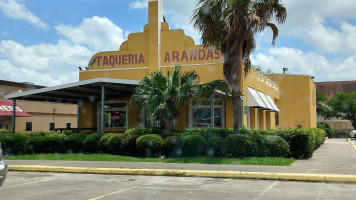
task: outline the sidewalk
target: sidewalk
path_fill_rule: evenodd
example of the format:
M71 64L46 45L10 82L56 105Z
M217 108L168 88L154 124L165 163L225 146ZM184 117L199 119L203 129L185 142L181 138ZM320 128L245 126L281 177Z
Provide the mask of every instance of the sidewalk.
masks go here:
M24 161L10 160L6 161L10 166L15 165L26 165L49 166L71 167L92 168L102 168L125 169L156 169L179 170L193 170L216 171L228 171L251 172L257 172L261 173L265 172L278 173L314 174L325 174L348 175L356 175L356 152L350 143L345 140L347 139L327 139L324 144L319 149L314 152L313 157L307 160L298 160L290 166L265 166L243 165L233 165L211 164L182 164L170 163L124 162L113 162L91 161L30 161Z

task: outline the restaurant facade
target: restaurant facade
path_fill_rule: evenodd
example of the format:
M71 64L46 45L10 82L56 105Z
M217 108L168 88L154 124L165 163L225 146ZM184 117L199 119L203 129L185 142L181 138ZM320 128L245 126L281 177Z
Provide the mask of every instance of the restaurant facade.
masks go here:
M100 52L92 56L86 69L79 72L79 82L45 89L41 89L28 93L20 93L6 97L10 99L28 99L44 101L50 94L68 103L76 103L78 107L78 127L85 128L97 127L98 131L113 132L121 132L131 127L145 127L145 113L139 110L128 109L127 105L134 89L144 77L158 70L166 73L177 65L181 66L183 71L196 71L199 76L199 83L205 83L220 79L224 79L223 68L224 57L218 49L206 48L201 45L196 45L193 39L185 34L181 29L171 29L168 23L163 21L163 7L162 0L148 0L148 22L144 27L142 32L130 34L127 40L121 44L117 51ZM305 127L316 127L316 105L315 84L309 75L275 74L277 73L263 74L252 68L245 76L245 79L241 87L244 98L243 105L242 125L249 129L267 129ZM190 127L233 127L233 116L232 101L216 93L213 98L197 102L192 100L181 109L178 117L173 123L173 127L178 130Z

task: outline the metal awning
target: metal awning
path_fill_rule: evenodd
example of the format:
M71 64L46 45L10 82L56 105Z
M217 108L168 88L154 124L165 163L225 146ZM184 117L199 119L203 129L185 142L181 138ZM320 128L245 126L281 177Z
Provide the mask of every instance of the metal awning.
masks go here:
M269 102L272 106L274 111L279 112L280 112L279 108L277 106L270 96L265 94L266 97Z
M267 108L267 107L263 101L258 94L256 90L252 89L254 88L247 87L247 106L251 107L264 108L262 109Z
M257 91L258 94L262 100L265 104L267 109L272 110L273 112L274 108L273 107L268 100L264 93L263 93L259 91Z
M105 85L105 94L106 98L125 97L131 97L134 88L138 86L140 81L128 80L120 79L100 78L93 79L71 83L50 87L33 90L12 94L6 95L5 98L8 99L24 100L35 101L54 102L61 103L68 103L91 102L100 101L102 92L101 90L103 85Z
M250 87L247 87L247 106L259 108L272 111L279 112L279 110L278 108L270 96L265 94Z

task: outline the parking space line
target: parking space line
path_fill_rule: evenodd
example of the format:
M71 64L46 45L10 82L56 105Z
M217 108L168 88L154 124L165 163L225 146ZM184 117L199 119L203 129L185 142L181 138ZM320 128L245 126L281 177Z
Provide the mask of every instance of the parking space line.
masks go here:
M45 182L50 181L55 179L46 179L47 180L32 181L34 182L23 183L14 185L6 186L1 187L0 190L5 189L6 189L19 186L31 184Z
M253 199L253 200L257 200L264 196L265 194L280 182L281 181L276 181L274 182L262 191L258 196Z
M102 199L106 197L110 196L126 191L133 189L138 188L138 186L136 186L132 187L123 189L113 192L100 196L94 198L88 199L91 200L95 200ZM154 183L155 181L151 182L149 182L141 185L148 185Z

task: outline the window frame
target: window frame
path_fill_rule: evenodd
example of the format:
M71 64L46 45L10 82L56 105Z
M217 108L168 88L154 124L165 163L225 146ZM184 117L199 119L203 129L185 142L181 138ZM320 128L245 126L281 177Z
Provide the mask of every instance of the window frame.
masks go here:
M207 101L209 100L210 102L210 99L203 99L199 101L197 100L190 99L189 101L188 122L188 126L189 128L193 128L193 109L211 109L211 105L205 105L199 104L193 105L193 101L201 102L206 100ZM214 103L214 109L219 108L221 109L221 120L222 126L215 126L215 124L214 123L214 127L220 128L224 128L226 127L225 114L225 100L222 98L214 98L214 100L220 101L223 103L220 105ZM211 127L210 125L209 127Z

